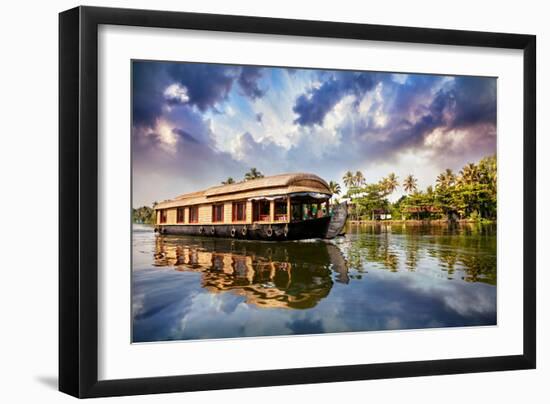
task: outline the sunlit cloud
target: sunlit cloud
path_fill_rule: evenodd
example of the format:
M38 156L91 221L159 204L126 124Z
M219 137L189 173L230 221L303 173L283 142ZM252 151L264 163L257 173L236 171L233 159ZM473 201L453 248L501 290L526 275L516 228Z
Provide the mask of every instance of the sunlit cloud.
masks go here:
M175 83L168 86L164 91L164 96L166 100L170 103L179 103L184 104L189 101L189 97L187 88L177 83Z
M230 176L239 180L250 167L255 167L267 175L290 171L314 172L327 180L340 181L346 171L362 170L369 181L376 181L391 172L401 175L414 174L422 187L432 184L438 173L446 168L457 170L467 163L496 152L496 79L492 78L320 70L247 67L194 63L134 62L132 95L133 111L132 129L134 169L134 204L148 204L153 200L203 188L220 182ZM168 184L150 183L151 172Z

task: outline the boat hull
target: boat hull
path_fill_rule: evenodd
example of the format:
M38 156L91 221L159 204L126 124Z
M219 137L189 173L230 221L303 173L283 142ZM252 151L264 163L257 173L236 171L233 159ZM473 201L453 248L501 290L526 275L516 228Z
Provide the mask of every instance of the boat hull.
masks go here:
M324 217L309 220L287 223L265 224L258 223L250 224L219 224L197 225L157 225L154 230L162 234L186 235L228 238L252 240L276 241L309 239L320 238L325 238L330 222L330 217Z

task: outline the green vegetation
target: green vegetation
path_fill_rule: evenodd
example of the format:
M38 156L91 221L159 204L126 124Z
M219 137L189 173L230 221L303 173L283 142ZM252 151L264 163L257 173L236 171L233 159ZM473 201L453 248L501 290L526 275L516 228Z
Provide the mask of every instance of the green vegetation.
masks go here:
M495 224L471 223L462 223L455 226L428 225L418 226L408 226L404 224L393 224L390 231L372 223L361 226L352 226L347 229L348 234L353 236L348 253L348 265L356 271L355 277L360 278L371 266L392 272L407 271L412 272L416 271L422 258L428 257L438 262L437 266L448 279L453 279L458 274L465 282L480 282L495 285L497 280L496 259L496 228ZM426 249L421 242L422 236L428 236L430 240L430 247ZM403 242L397 247L392 241L396 235L403 237Z
M417 179L411 174L406 176L401 185L406 194L393 203L388 200L389 196L397 190L400 184L396 173L391 173L377 183L366 183L364 175L359 171L354 172L348 171L343 177L343 182L349 190L343 197L350 199L349 212L351 220L377 220L390 218L394 220L468 220L478 222L491 222L497 219L497 166L496 155L482 158L477 164L469 163L456 175L450 168L438 175L435 181L435 186L430 185L424 191L418 189ZM155 222L154 202L153 207L143 206L132 211L132 219L134 223L147 223L151 224ZM244 176L244 181L265 177L262 173L252 167ZM336 181L330 181L328 185L333 195L340 195L341 187ZM221 184L232 184L237 182L230 176Z
M435 186L429 186L423 191L418 189L417 179L411 174L404 179L402 187L406 194L392 204L387 198L399 187L398 177L393 172L377 183L366 184L361 171L354 174L349 170L343 177L343 182L348 188L348 193L343 196L350 199L350 215L352 220L375 220L387 218L391 215L392 220L460 220L464 219L480 222L488 222L496 220L497 210L497 168L496 155L482 158L477 164L469 163L456 175L449 169L439 174L435 181Z
M334 181L330 181L328 185L330 190L333 193L331 194L339 195L341 192L341 188L339 184Z
M245 173L244 180L246 181L261 178L265 177L264 176L262 173L255 168L252 168L248 171L250 172Z
M154 208L157 204L157 202L154 202L152 207L147 206L143 206L136 209L136 208L132 209L132 219L133 223L150 224L155 224L155 212Z
M238 182L243 182L264 177L264 176L260 171L253 167L246 173L245 174L243 180L239 181ZM234 184L237 183L237 181L232 177L228 177L225 181L221 181L221 184L224 185Z

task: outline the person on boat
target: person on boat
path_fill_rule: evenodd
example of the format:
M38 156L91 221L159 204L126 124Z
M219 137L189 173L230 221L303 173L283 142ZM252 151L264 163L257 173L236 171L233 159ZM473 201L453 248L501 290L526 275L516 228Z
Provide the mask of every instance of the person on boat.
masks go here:
M310 211L309 206L305 205L304 204L303 211L303 220L307 220L309 219Z
M317 205L313 204L311 208L311 214L310 219L316 218L317 216Z
M319 208L318 211L317 218L321 218L326 216L325 206L321 206L320 210Z

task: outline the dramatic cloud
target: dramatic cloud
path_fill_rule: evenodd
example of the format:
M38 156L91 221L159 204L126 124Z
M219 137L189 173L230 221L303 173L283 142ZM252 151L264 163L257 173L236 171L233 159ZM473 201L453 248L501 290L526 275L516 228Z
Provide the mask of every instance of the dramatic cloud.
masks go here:
M322 125L325 115L345 96L349 94L353 94L359 99L368 91L372 89L375 84L375 76L370 73L347 73L338 72L329 75L324 83L320 87L312 89L307 93L299 96L293 110L299 117L294 121L301 125L311 125L315 124Z
M496 82L491 79L471 77L459 77L438 81L431 78L423 77L418 81L429 88L433 94L425 94L425 89L419 88L419 84L399 86L397 101L387 112L391 118L385 130L388 134L380 140L369 146L379 155L386 155L405 148L426 147L431 145L427 140L436 136L441 139L438 143L432 141L431 146L444 146L453 143L457 140L462 140L461 145L464 152L473 151L480 144L479 140L490 138L491 142L482 150L487 153L494 152L496 129ZM444 152L444 147L433 147L440 157Z
M189 96L189 103L196 106L203 112L226 99L232 87L233 83L239 74L239 69L231 66L215 65L193 64L178 63L176 64L167 64L167 71L170 78L181 85L187 88Z
M261 77L261 69L257 68L220 65L189 63L168 63L145 61L134 61L133 66L133 113L135 125L144 124L152 126L156 117L161 113L163 104L175 105L180 104L188 104L196 107L202 112L216 108L216 105L226 100L236 80L245 95L253 99L261 97L266 93L259 88L258 81Z
M417 175L421 187L432 184L437 174L446 168L457 170L467 163L496 152L496 78L314 70L205 64L133 61L132 123L134 174L134 204L138 205L216 184L229 177L239 180L249 168L255 167L267 175L291 171L308 171L339 182L346 171L362 170L368 181L376 181L391 171L402 177L410 173Z
M165 70L161 64L153 62L133 62L132 67L132 112L133 126L154 126L156 118L161 115L163 103L165 103L164 92L168 86L172 84L166 74Z
M243 92L248 96L253 99L260 98L266 93L259 88L258 82L262 75L262 69L253 67L243 67L239 77L238 82Z

